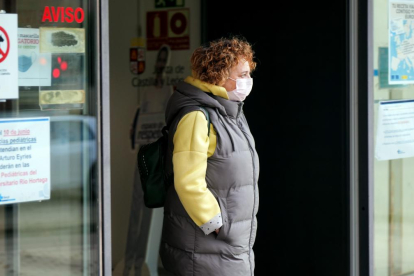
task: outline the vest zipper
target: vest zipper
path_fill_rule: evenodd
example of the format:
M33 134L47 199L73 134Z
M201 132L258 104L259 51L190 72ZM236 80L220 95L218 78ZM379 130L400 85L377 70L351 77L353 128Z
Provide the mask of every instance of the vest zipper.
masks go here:
M254 198L254 202L253 206L251 227L249 241L249 261L251 273L252 276L253 274L251 260L251 249L250 245L251 241L254 218L255 207L256 199L256 182L255 169L254 152L250 143L244 131L241 126L241 120L239 117L241 110L242 105L239 105L239 109L237 114L236 121L238 127L241 131L242 132L247 143L252 157L253 177L253 182L254 194L253 192Z

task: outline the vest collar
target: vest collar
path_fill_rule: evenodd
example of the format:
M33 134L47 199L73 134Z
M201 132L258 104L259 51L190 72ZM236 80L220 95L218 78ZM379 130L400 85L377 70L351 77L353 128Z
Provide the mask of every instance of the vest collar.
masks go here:
M236 118L239 116L243 109L244 102L238 102L227 100L217 96L211 96L215 99L223 106L228 116Z
M237 118L240 114L243 108L244 102L238 102L229 100L227 92L224 87L209 84L193 77L189 76L184 81L184 82L205 92L206 92L222 106L222 109L219 109L219 112L226 116Z

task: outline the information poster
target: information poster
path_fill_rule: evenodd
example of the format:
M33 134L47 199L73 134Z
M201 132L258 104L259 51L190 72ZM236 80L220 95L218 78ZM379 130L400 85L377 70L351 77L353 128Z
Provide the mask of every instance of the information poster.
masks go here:
M411 157L414 156L414 100L398 100L396 101L383 101L379 103L378 118L376 138L375 155L377 160L387 160Z
M414 30L414 1L390 1L389 4L389 77L389 84L407 84L414 83L414 36L413 38Z
M51 54L47 53L39 54L39 29L31 28L18 28L18 70L19 86L51 86Z
M379 89L391 89L395 88L406 87L405 86L401 84L397 84L391 85L389 83L389 76L388 51L388 47L379 47L378 73L379 81Z
M46 117L40 118L30 118L8 119L0 120L0 204L9 204L50 199L50 118Z
M18 99L18 56L17 33L17 14L0 14L0 99Z

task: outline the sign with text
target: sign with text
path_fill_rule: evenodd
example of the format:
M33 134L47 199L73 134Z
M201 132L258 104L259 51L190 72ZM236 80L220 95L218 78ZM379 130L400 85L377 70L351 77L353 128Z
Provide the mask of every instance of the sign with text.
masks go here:
M50 118L46 117L40 118L32 118L4 119L0 120L0 204L8 204L35 201L46 200L50 199Z
M51 54L47 53L39 54L39 29L33 28L18 28L18 54L19 86L51 86Z
M71 23L75 21L77 23L81 23L83 22L85 17L84 10L80 7L75 8L71 7L63 7L45 6L42 18L42 22L54 22Z
M17 14L0 14L0 99L18 99L18 55L17 32Z
M389 57L389 84L410 84L414 83L414 42L412 38L412 34L414 30L414 2L410 1L390 0L389 3L388 29Z
M379 87L379 89L390 89L394 88L405 87L405 85L399 84L389 84L389 74L388 53L388 47L379 47L378 52L379 53L378 66Z
M153 142L162 136L162 129L165 124L165 117L164 113L151 113L147 114L140 114L138 122L136 137L136 144L142 145Z
M395 100L393 101L383 101L379 103L377 127L376 137L375 156L377 160L387 160L405 158L414 156L414 100Z
M190 24L189 9L180 9L178 10L172 10L147 12L146 20L147 24L147 51L158 50L164 43L170 46L171 50L186 50L190 48L189 28Z

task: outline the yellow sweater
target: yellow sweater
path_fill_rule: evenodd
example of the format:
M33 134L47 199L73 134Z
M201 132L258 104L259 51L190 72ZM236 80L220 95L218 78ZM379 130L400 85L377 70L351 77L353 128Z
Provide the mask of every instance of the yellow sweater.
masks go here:
M187 114L180 120L173 138L174 147L173 156L174 180L174 185L181 202L188 214L195 223L206 235L221 227L222 223L220 206L214 196L207 187L206 180L207 158L213 155L216 147L216 133L212 124L210 124L210 136L208 136L207 121L203 112L199 111L195 111ZM187 77L184 81L206 92L228 99L227 91L222 87L206 83L192 77ZM210 225L216 225L212 229Z

